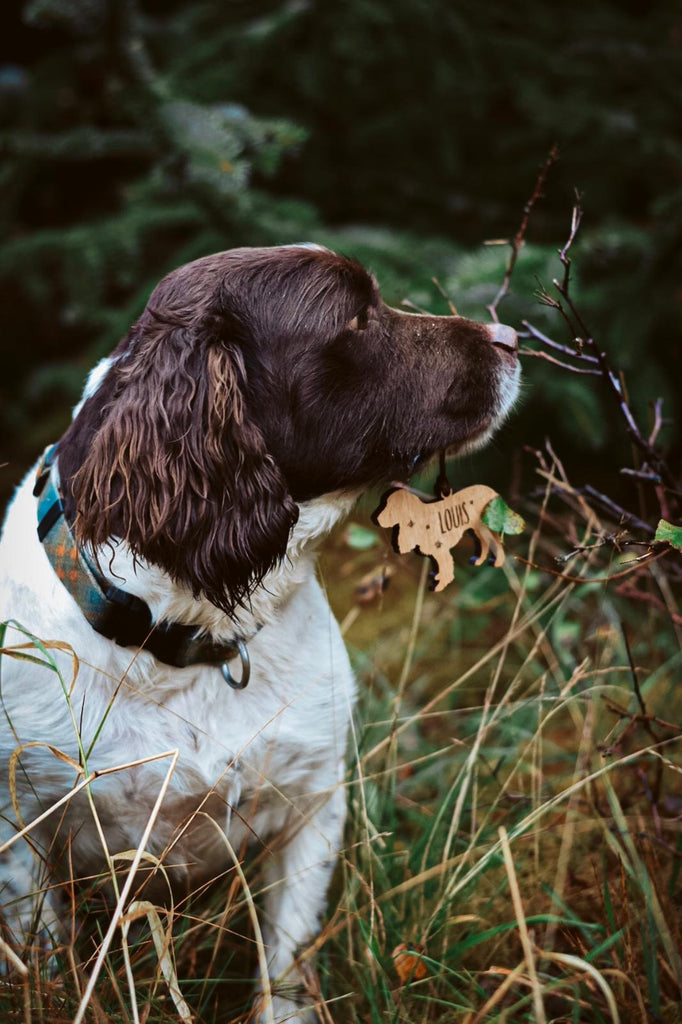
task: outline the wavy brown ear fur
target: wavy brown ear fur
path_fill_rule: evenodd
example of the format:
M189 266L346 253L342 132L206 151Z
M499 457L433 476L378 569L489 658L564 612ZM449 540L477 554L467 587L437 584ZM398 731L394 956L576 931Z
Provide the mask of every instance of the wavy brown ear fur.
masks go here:
M98 547L116 536L127 542L135 555L164 569L174 579L229 613L245 601L264 575L282 559L298 510L257 426L250 421L243 402L244 368L239 352L230 346L224 317L205 308L200 316L182 323L167 319L148 308L117 351L117 358L97 392L88 399L59 446L60 471L72 512L77 541Z

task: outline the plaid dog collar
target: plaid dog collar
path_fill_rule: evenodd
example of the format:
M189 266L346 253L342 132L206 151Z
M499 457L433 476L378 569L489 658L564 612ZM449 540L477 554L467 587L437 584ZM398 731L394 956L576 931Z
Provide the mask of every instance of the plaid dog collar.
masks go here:
M239 637L228 643L217 643L198 634L197 626L165 621L154 622L150 608L143 600L115 586L105 579L77 543L66 517L56 474L55 461L57 446L53 445L45 451L38 468L33 493L38 499L38 537L57 576L77 603L85 618L96 631L123 646L146 649L159 660L176 668L197 664L219 665L225 679L233 688L242 689L247 685L250 672L249 658L244 640ZM230 673L228 661L238 655L242 664L241 678L237 681Z

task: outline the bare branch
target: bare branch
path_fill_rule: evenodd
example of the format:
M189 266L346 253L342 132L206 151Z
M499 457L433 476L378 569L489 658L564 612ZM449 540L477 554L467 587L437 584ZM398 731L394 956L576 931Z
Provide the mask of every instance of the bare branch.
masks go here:
M580 348L576 350L556 342L547 336L527 320L523 320L522 324L527 330L530 335L549 347L583 361L596 364L598 361L596 357L583 352ZM584 345L582 339L576 339L580 346Z
M663 402L663 397L658 397L654 403L654 425L648 440L649 445L652 446L655 444L663 424L662 412Z
M511 279L516 263L519 251L523 242L532 210L536 203L543 195L544 186L550 169L557 159L559 151L556 142L551 148L546 160L538 176L532 193L525 205L521 223L514 237L510 242L511 250L503 282L492 303L487 307L493 321L499 322L497 308L501 301L509 293Z
M617 587L616 592L622 596L629 599L645 603L659 611L666 612L675 624L682 626L682 615L668 609L664 601L653 594L639 590L636 585L629 581L625 581Z
M511 556L517 561L530 567L557 578L573 583L585 584L600 583L607 583L639 572L641 568L659 560L670 553L669 549L656 552L650 550L643 554L627 561L625 569L608 575L599 577L575 576L556 571L515 554Z
M436 287L440 294L446 301L452 315L457 316L459 315L454 303L447 294L437 277L431 277L432 282Z
M658 474L645 470L637 470L625 467L626 468L621 468L619 472L623 475L630 476L640 480L660 484L662 480Z
M581 200L580 194L576 192L576 202L573 208L570 234L564 246L559 253L560 259L564 267L563 293L568 293L570 278L571 259L568 256L568 252L571 247L580 228L583 214L582 208L580 204Z
M565 363L543 352L530 349L520 349L518 354L543 359L571 372L578 374L602 376L600 369L591 369L575 367L567 363Z
M621 381L612 369L605 351L598 345L570 294L570 260L568 253L574 241L582 219L582 213L578 203L573 210L569 237L559 255L564 268L564 274L562 282L556 279L552 283L561 297L561 301L553 300L551 304L559 310L574 337L581 334L585 344L593 353L602 376L625 421L627 431L631 439L652 469L659 474L663 482L673 491L677 488L678 482L665 461L656 450L654 446L662 422L656 421L651 436L647 439L643 434L635 419ZM578 326L579 330L575 330L574 321ZM547 293L543 291L543 302ZM660 408L658 414L660 420Z
M423 308L418 306L413 302L410 299L404 298L401 301L401 305L408 309L412 310L417 313L422 315L427 312Z
M636 527L649 535L653 535L656 531L650 525L619 505L611 499L597 490L591 485L587 484L583 489L583 493L590 496L610 514L614 516L621 523Z

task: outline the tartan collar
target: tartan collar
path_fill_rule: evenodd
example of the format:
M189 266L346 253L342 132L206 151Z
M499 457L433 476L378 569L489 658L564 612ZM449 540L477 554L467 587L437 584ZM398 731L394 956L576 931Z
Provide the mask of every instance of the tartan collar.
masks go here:
M112 584L103 576L77 543L65 514L55 462L57 444L47 448L38 466L33 493L38 499L38 536L57 576L76 602L86 619L96 631L123 646L147 650L159 660L174 667L185 667L196 664L210 664L220 667L226 682L237 690L247 686L250 671L249 659L244 638L238 637L227 643L217 643L200 634L197 626L162 620L154 623L150 608L143 600ZM237 655L241 658L242 674L238 681L231 675L228 662Z

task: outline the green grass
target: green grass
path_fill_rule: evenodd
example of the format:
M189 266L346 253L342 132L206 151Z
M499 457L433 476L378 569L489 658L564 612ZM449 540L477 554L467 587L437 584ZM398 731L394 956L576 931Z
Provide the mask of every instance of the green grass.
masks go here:
M682 1020L682 933L679 910L682 856L682 757L680 753L680 638L670 617L653 603L629 604L617 596L618 581L587 583L622 570L631 552L612 559L599 547L570 559L571 582L514 560L514 552L556 572L555 554L598 537L605 525L550 505L549 514L530 508L529 521L546 524L510 541L504 569L469 567L464 549L456 550L456 582L441 595L424 591L427 562L393 554L382 531L373 543L340 529L324 550L320 573L345 632L358 677L360 696L346 779L350 817L322 933L301 956L325 1024L519 1024L526 1021L599 1024ZM245 859L242 877L235 868L213 893L167 910L142 907L124 950L118 928L100 973L86 1020L156 1024L182 1019L184 999L195 1022L244 1021L256 957L251 896L258 902L260 864ZM14 975L0 994L0 1020L57 1024L73 1020L108 923L91 923L78 942L61 948L57 975L51 974L44 949L15 949L28 971ZM388 589L369 604L356 604L356 587L367 574L378 575L389 565L393 574ZM643 590L658 595L656 577L642 569ZM354 517L366 526L368 505Z

